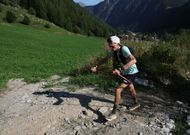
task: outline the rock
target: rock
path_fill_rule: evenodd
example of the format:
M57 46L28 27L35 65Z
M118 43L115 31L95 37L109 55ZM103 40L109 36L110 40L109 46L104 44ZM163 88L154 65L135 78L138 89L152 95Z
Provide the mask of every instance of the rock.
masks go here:
M59 81L62 83L68 83L70 79L70 77L66 77L61 80Z
M170 119L170 122L168 122L174 124L176 122L172 119Z
M155 122L152 122L152 121L147 124L150 126L156 125L155 124Z
M83 114L87 116L88 116L88 114L86 110L83 110L82 113Z
M84 110L83 109L82 114L87 116L92 117L94 113L92 111L88 110Z
M164 78L160 78L160 82L162 82L165 86L166 84L166 86L171 84L171 80Z
M187 120L190 120L190 115L188 115L187 118Z
M186 130L186 133L189 135L190 135L190 129Z
M126 112L127 108L126 106L122 106L120 110L124 112L125 110Z
M50 80L53 81L59 80L61 77L58 75L54 75L50 77Z
M90 129L93 127L92 123L89 123L88 126Z
M79 119L85 119L85 115L82 114L84 113L80 113L78 116Z
M73 129L77 131L81 129L81 126L77 126Z
M141 132L139 132L138 135L143 135L143 133Z
M176 101L177 104L179 105L183 105L184 103L180 101Z
M7 86L8 89L17 89L25 85L26 85L26 81L25 83L23 78L19 79L12 80L14 79L12 79L8 81Z
M108 108L106 107L101 107L98 111L102 113L103 114L105 114L108 110Z
M188 120L186 121L189 126L190 126L190 120Z
M163 128L162 130L164 134L168 135L170 131L170 129L168 128Z
M30 103L32 102L31 99L29 99L25 102Z
M98 124L94 122L93 123L92 121L92 125L95 126Z
M181 110L185 113L188 113L188 110L186 109Z
M48 97L53 97L54 95L54 93L52 92L48 92Z
M175 127L176 126L172 123L167 123L166 126L167 127L170 129L174 129Z
M65 122L66 122L70 124L71 123L69 119L70 118L64 118Z
M98 130L99 128L98 127L94 127L93 130Z
M120 128L120 124L118 124L120 123L116 124L116 128L119 129Z
M83 124L82 129L86 129L86 125L85 127Z
M42 109L46 109L46 107L44 106L42 106Z
M135 80L135 84L136 83L139 85L144 86L148 86L149 84L148 85L149 81L144 79L138 78L136 78Z
M84 123L85 126L88 127L88 123Z
M187 79L190 79L190 72L187 72L186 75Z
M127 119L128 118L124 117L121 122L123 123L121 124L126 124L127 123Z

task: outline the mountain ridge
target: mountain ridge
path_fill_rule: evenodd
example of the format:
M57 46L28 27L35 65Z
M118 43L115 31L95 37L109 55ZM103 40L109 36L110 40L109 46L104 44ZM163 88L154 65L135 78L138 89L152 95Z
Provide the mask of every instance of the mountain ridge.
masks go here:
M115 28L122 30L124 29L127 30L138 31L143 32L159 30L159 29L166 28L171 25L175 27L179 27L182 23L177 20L180 19L189 22L188 15L185 15L188 13L189 9L190 1L188 0L183 0L180 2L175 3L177 2L174 0L167 1L153 0L124 0L126 1L118 0L106 0L95 6L90 6L86 7L90 12L98 17L107 23ZM173 22L169 20L173 20L175 22ZM183 25L181 26L185 26L187 25ZM172 24L175 23L175 25ZM172 5L173 7L170 6Z

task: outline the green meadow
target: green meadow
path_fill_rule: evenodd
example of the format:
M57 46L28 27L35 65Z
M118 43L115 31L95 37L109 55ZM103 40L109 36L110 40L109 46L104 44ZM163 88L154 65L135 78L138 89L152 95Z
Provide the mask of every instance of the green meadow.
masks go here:
M100 38L81 36L83 35L78 35L67 32L62 29L54 28L48 29L42 28L36 28L32 26L26 26L19 24L13 24L1 23L0 26L0 88L4 87L6 83L9 79L16 78L23 78L27 81L31 82L35 82L48 77L55 74L61 75L61 76L70 74L72 71L85 65L86 62L98 55L103 51L103 44L104 40Z

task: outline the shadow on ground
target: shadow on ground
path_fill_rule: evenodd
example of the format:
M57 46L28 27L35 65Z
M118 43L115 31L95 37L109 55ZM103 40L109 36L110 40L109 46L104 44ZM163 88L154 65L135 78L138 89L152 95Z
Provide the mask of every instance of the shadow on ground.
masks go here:
M63 101L64 103L64 98L75 98L79 100L81 106L86 108L86 109L91 111L95 114L97 114L98 118L99 119L94 120L95 122L102 123L106 122L105 117L102 113L97 110L95 110L89 106L90 102L93 100L102 102L111 103L113 104L113 101L106 99L101 98L93 96L81 94L76 93L72 93L61 91L62 92L49 91L46 91L42 92L35 92L32 94L37 95L47 95L47 97L53 97L57 99L57 101L52 105L60 105Z

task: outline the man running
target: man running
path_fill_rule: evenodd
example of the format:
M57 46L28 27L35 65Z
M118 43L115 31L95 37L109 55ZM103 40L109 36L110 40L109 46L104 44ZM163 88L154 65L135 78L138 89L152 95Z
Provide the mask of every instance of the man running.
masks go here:
M126 87L129 90L133 99L134 103L129 109L129 110L133 110L141 106L138 104L136 94L136 90L135 90L133 82L134 82L136 74L139 72L136 65L136 60L134 56L132 54L127 46L121 46L120 41L120 39L116 36L111 36L111 37L107 39L107 43L110 49L109 53L108 51L108 56L101 60L96 66L91 68L91 71L95 73L96 71L97 73L97 68L101 65L105 63L110 59L108 58L112 58L113 62L113 70L112 72L114 75L123 76L128 79L122 79L120 84L119 85L115 90L115 97L114 104L113 108L111 112L106 119L109 121L113 120L117 118L116 112L119 106L121 99L121 93Z

